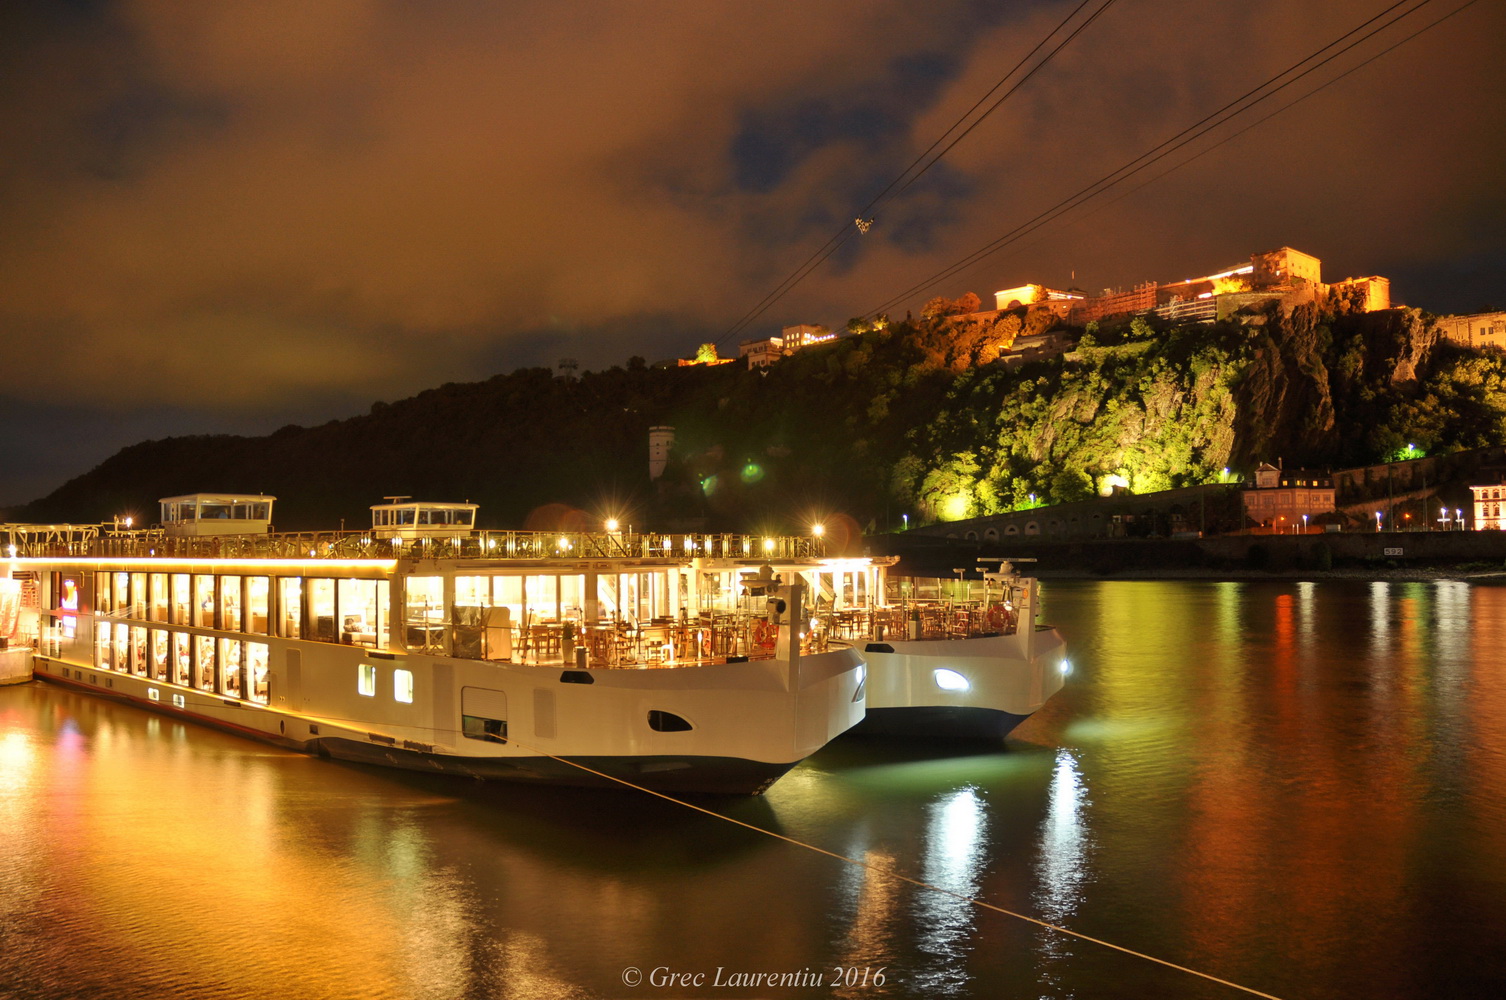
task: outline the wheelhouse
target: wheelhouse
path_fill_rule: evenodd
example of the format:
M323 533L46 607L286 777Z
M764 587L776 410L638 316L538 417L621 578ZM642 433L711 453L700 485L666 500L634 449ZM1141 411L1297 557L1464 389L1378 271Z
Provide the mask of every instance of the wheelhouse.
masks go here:
M459 537L469 534L473 529L478 505L469 503L455 503L412 501L408 498L392 497L389 502L372 506L372 534L379 538Z
M276 498L260 494L197 493L160 499L161 525L166 535L178 537L254 534L266 534L270 531L272 506Z

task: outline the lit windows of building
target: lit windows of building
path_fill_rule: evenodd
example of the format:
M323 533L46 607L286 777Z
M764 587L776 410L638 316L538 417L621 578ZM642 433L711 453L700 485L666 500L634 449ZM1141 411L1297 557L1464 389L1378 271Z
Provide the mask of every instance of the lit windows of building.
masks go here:
M1506 498L1501 484L1490 484L1470 487L1473 496L1474 530L1506 530Z

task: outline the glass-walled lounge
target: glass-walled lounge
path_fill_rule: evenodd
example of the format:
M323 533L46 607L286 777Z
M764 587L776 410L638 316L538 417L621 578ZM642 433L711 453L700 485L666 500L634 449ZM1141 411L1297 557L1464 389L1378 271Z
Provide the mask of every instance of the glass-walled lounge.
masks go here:
M387 579L356 579L333 576L282 576L215 574L115 572L95 574L95 612L109 616L205 629L334 642L378 648L388 647L391 629L390 584Z

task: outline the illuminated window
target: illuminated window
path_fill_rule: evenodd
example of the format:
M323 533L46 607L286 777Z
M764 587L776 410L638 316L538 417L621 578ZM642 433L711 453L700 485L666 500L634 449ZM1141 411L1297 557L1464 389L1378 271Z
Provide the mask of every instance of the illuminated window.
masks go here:
M169 658L168 641L168 634L165 630L153 629L151 635L151 641L152 657L150 671L151 679L162 681L168 681L168 668Z
M395 669L394 674L394 696L397 701L411 704L413 700L414 685L412 672L404 669Z
M248 631L260 635L268 635L269 611L269 577L249 577L247 588L247 601L249 616Z
M358 693L364 696L376 696L376 669L374 665L362 664L358 668L359 673L358 680Z
M112 633L110 624L106 622L96 622L95 665L103 669L113 669L112 658L113 648L111 639Z
M190 636L183 632L173 632L173 683L186 687L191 681L191 655Z
M269 659L269 648L267 644L251 642L246 644L248 677L249 677L251 700L263 704L268 704L270 691L268 663Z
M172 608L172 622L176 624L190 624L190 582L188 574L173 574L171 580Z
M282 626L279 634L288 638L299 638L301 633L302 601L302 579L295 577L287 577L278 579L279 593L279 604L282 614Z
M196 575L193 579L193 617L190 623L206 628L215 628L215 578L211 575Z
M241 600L242 596L242 579L238 576L220 576L220 628L231 631L240 631L242 627Z
M167 575L160 573L152 573L149 578L151 614L151 620L159 622L166 622L170 620L168 612L169 600L168 596Z
M304 638L332 642L337 641L335 617L335 580L320 578L311 578L306 581L309 615L311 620L304 623Z
M195 673L192 686L208 691L216 690L216 673L217 669L216 640L212 636L200 635L196 637L196 648Z
M231 697L241 698L244 687L243 658L243 644L240 640L220 639L221 692Z

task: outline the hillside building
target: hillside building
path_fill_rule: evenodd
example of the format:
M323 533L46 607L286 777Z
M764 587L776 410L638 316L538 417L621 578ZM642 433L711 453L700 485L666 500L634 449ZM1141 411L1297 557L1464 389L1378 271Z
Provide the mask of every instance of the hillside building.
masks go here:
M748 370L767 367L777 361L807 347L834 340L838 336L824 325L800 324L783 328L780 335L754 340L741 341L739 348L739 357L747 359Z
M1065 320L1073 308L1084 300L1085 294L1076 290L1058 290L1034 283L995 291L996 310L1001 312L1022 307L1039 307L1049 309Z
M1335 492L1332 478L1326 474L1307 470L1284 470L1276 465L1261 463L1255 470L1255 481L1252 487L1244 491L1242 498L1246 517L1261 527L1280 532L1306 530L1315 525L1315 516L1335 511Z
M1059 292L1034 283L994 293L1000 309L1011 303L1018 305L1042 304L1058 310L1074 325L1111 318L1154 312L1161 317L1181 322L1209 322L1227 318L1244 307L1274 300L1286 302L1310 301L1321 295L1342 295L1353 299L1364 312L1391 308L1389 279L1378 276L1347 278L1331 285L1321 282L1321 259L1286 246L1250 255L1248 263L1240 262L1200 277L1168 282L1145 281L1125 289L1105 289L1100 295L1088 296L1073 292Z
M1438 316L1436 322L1441 335L1459 344L1473 348L1494 347L1506 349L1506 312L1485 312L1475 314Z

